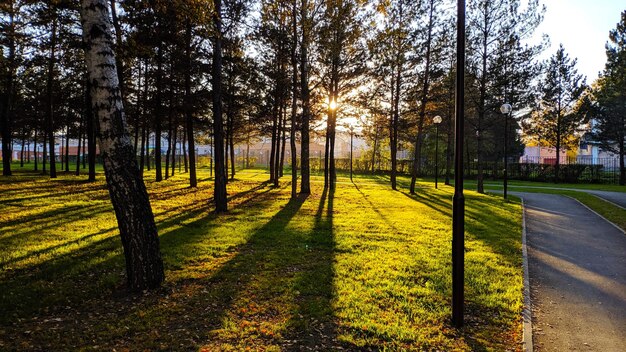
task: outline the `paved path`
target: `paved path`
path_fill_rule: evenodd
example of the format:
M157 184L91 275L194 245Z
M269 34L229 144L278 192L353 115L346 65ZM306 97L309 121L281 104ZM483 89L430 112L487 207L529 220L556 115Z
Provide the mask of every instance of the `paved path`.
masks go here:
M582 190L585 192L593 194L610 202L616 205L626 209L626 193L622 192L601 191L591 190Z
M535 351L626 351L626 235L573 199L557 195L534 193L510 192L525 199L527 222L527 239L533 319L533 339Z
M554 187L532 186L508 185L508 188L512 189L519 188L528 188L540 190L543 189L558 190L573 191L584 192L592 194L604 199L618 206L626 209L626 192L603 191L599 190L582 189L574 188L560 187L556 186ZM485 186L496 186L500 187L503 185L499 184L486 183Z

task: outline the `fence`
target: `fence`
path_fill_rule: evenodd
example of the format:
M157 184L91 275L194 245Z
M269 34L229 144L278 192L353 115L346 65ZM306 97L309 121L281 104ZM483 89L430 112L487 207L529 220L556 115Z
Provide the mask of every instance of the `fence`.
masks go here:
M558 182L571 183L594 183L617 184L619 180L619 160L615 158L567 158L560 162ZM508 178L516 180L551 182L555 181L556 169L556 160L549 158L524 157L523 159L510 159L508 165ZM372 158L353 158L352 167L354 173L389 173L391 169L391 161L386 158L377 158L372 169ZM268 167L267 153L255 153L251 153L247 162L244 155L240 154L236 156L236 169L242 169L247 167L260 168ZM483 179L499 180L503 178L504 165L503 161L483 161ZM421 176L431 177L435 175L435 158L423 158L421 169ZM317 153L310 158L310 167L312 172L324 172L324 157ZM465 161L464 177L468 179L475 179L478 174L478 166L476 161ZM410 174L413 163L412 159L398 159L396 171L401 174ZM350 169L350 158L335 158L336 171L347 173ZM211 155L198 155L197 160L198 167L213 168ZM446 174L446 162L445 157L441 157L438 162L438 174L442 177ZM284 167L290 168L291 157L285 154ZM296 166L300 167L300 158L298 158ZM454 174L454 169L450 169L450 176ZM150 163L154 162L153 156Z

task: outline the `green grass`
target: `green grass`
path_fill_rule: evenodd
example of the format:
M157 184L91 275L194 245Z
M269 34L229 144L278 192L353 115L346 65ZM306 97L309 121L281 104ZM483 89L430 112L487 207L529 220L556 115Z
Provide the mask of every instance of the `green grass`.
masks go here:
M57 181L18 170L15 176L0 180L0 350L108 350L113 349L180 350L275 350L290 349L335 350L519 350L521 337L522 280L521 259L521 214L519 202L503 202L499 197L466 192L466 327L454 330L449 323L451 288L451 188L442 185L436 191L430 182L420 181L417 196L407 193L408 178L399 178L400 190L392 192L385 177L358 176L353 183L342 175L334 192L323 191L321 177L313 177L311 196L290 199L288 175L277 189L268 185L265 170L245 170L228 186L230 213L218 216L211 213L212 187L207 170L201 169L199 189L187 189L186 175L179 175L159 183L153 182L154 174L146 173L146 181L158 226L167 279L162 289L137 295L127 295L124 285L124 262L113 213L101 173L96 184L85 183L83 178L61 174Z

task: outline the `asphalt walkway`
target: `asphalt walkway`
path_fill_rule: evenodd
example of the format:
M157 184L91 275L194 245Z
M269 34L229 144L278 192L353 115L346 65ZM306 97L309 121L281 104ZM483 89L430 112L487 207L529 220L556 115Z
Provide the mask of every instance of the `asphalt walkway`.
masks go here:
M626 209L626 193L624 192L599 191L593 190L582 190L585 192L593 194L598 197L602 198L618 206Z
M626 235L606 221L571 198L552 194L510 192L524 199L526 208L527 241L533 320L533 342L536 351L626 351Z

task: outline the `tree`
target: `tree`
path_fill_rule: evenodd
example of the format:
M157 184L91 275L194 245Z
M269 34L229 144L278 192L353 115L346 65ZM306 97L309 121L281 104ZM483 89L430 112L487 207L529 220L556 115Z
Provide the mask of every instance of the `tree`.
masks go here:
M626 10L621 15L621 20L615 29L611 30L606 48L607 60L604 71L590 95L591 111L595 123L593 136L596 141L600 142L602 149L607 150L619 155L620 174L619 185L626 185L626 171L624 163L625 155L626 123Z
M212 75L213 115L213 123L215 171L214 202L218 213L227 212L227 201L226 182L227 184L225 164L224 135L222 109L222 42L223 38L222 23L222 5L221 0L213 0L213 34L212 38L213 46Z
M560 158L560 153L563 147L570 143L579 131L584 120L584 116L574 109L577 102L586 88L583 76L578 73L575 67L577 60L571 60L561 44L556 53L549 59L544 76L538 86L539 98L535 108L526 124L526 135L537 141L556 148L555 182L559 180Z
M415 19L420 9L420 2L401 0L396 2L380 1L377 5L377 10L382 19L382 26L371 41L369 47L376 62L374 70L374 75L380 86L378 89L382 99L388 107L389 121L389 141L391 160L391 171L390 178L392 189L397 189L396 181L397 173L398 131L400 127L400 116L404 115L407 98L407 82L411 81L410 76L413 72L413 66L409 58L409 54L413 49L413 44L415 33Z
M160 253L157 231L147 192L139 171L129 133L127 127L117 73L115 56L112 49L113 45L112 25L107 0L81 0L81 17L84 41L86 45L86 62L91 84L91 100L98 127L97 134L110 196L115 211L125 256L128 285L131 290L136 291L158 287L164 279L163 265Z
M359 80L364 72L364 64L366 52L364 43L362 39L364 18L362 8L364 0L352 0L350 1L329 1L325 3L326 7L324 16L325 22L321 25L319 42L322 85L328 98L328 115L326 123L325 186L333 190L336 183L336 175L334 155L337 119L339 112L346 111L345 107L349 101L350 93L362 84Z
M422 45L424 50L423 59L423 70L421 75L421 92L419 92L419 111L417 125L417 131L415 141L414 156L411 175L410 193L415 193L416 177L421 174L422 150L424 135L424 125L426 118L427 107L432 95L430 91L432 86L438 77L437 62L441 60L442 49L446 42L441 40L441 34L448 31L441 27L444 23L438 26L442 16L438 1L432 0L424 2L427 7L424 11L426 15L425 28L425 38Z
M473 0L469 2L468 21L468 79L470 90L467 95L468 109L473 112L468 120L473 125L476 135L477 170L477 191L483 193L483 162L485 158L486 144L494 134L491 128L500 124L501 115L498 110L502 102L502 90L498 89L502 84L507 82L518 67L525 70L528 64L532 64L534 56L538 54L542 46L531 46L513 45L520 43L524 39L528 39L543 19L544 7L540 5L538 0L529 0L526 7L521 11L520 6L520 0ZM510 65L506 70L503 64L507 61L501 60L502 56L520 54L520 50L527 51L528 55L524 58L526 65ZM513 93L512 89L508 96L511 100ZM526 87L531 86L527 81Z
M15 98L16 98L15 87L16 73L18 66L17 48L19 40L18 38L19 34L17 29L22 5L20 1L5 1L0 6L0 10L9 19L0 27L2 35L2 45L7 47L8 55L6 58L2 54L0 62L1 75L0 78L3 84L0 105L0 134L2 138L2 146L3 176L11 176L12 141Z

